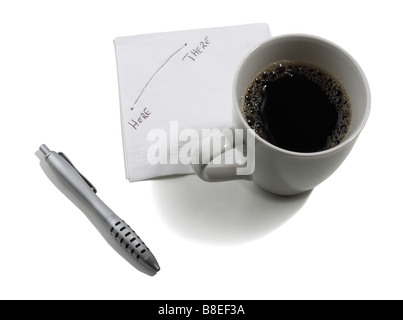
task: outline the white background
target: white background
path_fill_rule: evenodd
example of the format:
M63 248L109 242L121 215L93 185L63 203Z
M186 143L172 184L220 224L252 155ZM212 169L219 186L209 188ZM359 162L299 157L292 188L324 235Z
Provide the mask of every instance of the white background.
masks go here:
M346 299L403 298L402 131L403 126L401 12L398 1L165 1L1 1L0 3L0 124L1 142L0 299L11 299ZM131 183L125 180L117 78L113 40L116 36L242 24L268 22L273 36L288 33L308 33L324 37L342 46L356 58L367 75L372 90L372 109L370 118L352 153L334 175L307 195L291 198L278 198L262 192L252 185L235 182L220 184L202 183L195 176ZM162 270L153 278L138 272L111 249L86 218L45 176L34 153L43 142L56 151L63 151L98 189L98 195L139 233L156 256Z

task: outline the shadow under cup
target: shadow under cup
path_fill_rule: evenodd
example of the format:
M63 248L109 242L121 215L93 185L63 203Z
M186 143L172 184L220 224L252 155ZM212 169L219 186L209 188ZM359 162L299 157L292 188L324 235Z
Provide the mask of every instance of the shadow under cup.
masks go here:
M249 84L256 77L257 73L272 63L282 60L312 64L316 65L335 76L343 85L350 99L351 105L351 122L349 130L343 141L335 147L319 152L305 153L295 152L279 148L256 135L256 168L252 180L265 189L278 194L296 194L311 189L323 181L334 172L348 154L365 124L369 115L370 105L370 91L365 75L356 61L344 50L338 46L324 39L308 35L287 35L273 38L261 43L247 55L241 63L236 73L233 88L233 99L234 103L233 118L236 128L249 129L242 112L242 99ZM272 174L268 177L267 172Z

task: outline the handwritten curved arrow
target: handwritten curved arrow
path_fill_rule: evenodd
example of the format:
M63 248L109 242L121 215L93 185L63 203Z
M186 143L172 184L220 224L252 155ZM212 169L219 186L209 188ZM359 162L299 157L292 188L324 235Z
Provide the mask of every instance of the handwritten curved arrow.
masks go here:
M149 84L158 72L168 63L170 59L174 56L188 44L186 43L182 46L167 58L167 59L153 74L142 89L140 93L133 104L133 105L131 108L131 110L133 110L138 101Z

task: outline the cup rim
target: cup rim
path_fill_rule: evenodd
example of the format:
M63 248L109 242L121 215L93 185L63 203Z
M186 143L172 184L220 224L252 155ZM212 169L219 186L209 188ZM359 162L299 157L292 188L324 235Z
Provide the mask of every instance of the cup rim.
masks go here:
M267 146L282 153L293 156L304 157L315 157L328 155L338 151L339 150L344 148L357 138L367 122L370 113L371 105L371 97L369 83L362 69L356 60L345 50L336 44L326 39L315 35L297 33L295 34L286 34L273 37L263 41L257 45L244 56L239 65L235 73L232 90L233 94L234 104L236 104L236 112L242 123L245 128L250 128L242 114L239 104L239 97L236 96L236 86L240 71L245 62L252 53L269 43L280 41L284 39L309 39L325 43L334 47L351 60L356 67L363 81L366 92L367 103L365 113L359 125L356 130L339 144L336 146L322 151L312 152L297 152L281 148L265 140L257 134L255 133L255 139Z

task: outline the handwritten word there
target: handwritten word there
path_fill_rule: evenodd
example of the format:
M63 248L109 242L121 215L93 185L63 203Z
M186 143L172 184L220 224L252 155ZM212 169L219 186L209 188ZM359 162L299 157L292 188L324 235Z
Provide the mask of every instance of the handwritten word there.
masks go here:
M187 60L189 59L193 61L197 61L196 60L206 49L211 43L207 35L204 40L199 43L199 46L198 46L191 50L184 56L183 55L182 61L186 59Z

